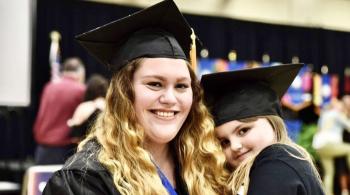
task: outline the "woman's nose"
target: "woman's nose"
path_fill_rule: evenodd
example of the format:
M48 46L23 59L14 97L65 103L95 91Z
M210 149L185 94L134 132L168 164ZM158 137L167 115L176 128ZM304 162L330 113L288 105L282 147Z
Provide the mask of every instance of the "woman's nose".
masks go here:
M160 98L160 102L166 104L175 104L177 100L176 97L176 95L174 89L166 89L163 94L162 94Z

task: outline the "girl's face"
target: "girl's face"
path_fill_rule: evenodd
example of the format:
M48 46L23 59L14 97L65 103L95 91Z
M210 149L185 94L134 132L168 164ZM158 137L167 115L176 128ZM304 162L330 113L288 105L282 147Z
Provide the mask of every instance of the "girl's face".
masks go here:
M135 108L137 119L144 129L146 137L146 143L151 144L165 144L171 141L177 134L182 126L188 115L192 104L193 95L192 91L190 74L185 60L180 59L160 58L144 58L139 67L134 74L133 79L133 85L135 92L134 108Z
M275 134L273 129L267 119L263 118L260 118L255 121L249 122L242 122L235 120L225 123L215 128L215 132L221 144L226 157L227 162L235 169L241 162L249 157L254 155L258 153L266 147L276 142Z

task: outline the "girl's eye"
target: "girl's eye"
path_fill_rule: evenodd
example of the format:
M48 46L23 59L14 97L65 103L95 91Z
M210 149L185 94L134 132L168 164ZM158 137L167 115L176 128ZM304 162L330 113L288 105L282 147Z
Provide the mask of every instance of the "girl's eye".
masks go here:
M239 129L238 134L238 135L242 136L246 134L249 130L251 128L244 127L246 128L243 128Z
M224 148L228 147L230 145L230 141L226 139L224 139L220 141L221 146Z
M189 88L189 85L187 84L179 83L181 84L177 84L176 87L176 88L183 89Z

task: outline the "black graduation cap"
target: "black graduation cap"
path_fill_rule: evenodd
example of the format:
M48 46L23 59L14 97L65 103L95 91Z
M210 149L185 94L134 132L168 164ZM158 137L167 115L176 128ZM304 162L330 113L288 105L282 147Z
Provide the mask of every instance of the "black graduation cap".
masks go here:
M77 36L75 37L81 45L92 55L97 58L97 60L115 70L118 70L132 60L141 57L163 57L190 60L189 56L192 42L191 38L192 30L191 28L175 4L172 0L166 0L147 8L133 14L107 24Z
M201 85L203 86L205 98L208 105L214 118L215 124L217 126L233 120L237 120L256 116L273 115L281 116L280 103L280 99L291 84L303 65L301 64L283 64L274 66L246 69L235 71L215 73L203 75L201 79Z

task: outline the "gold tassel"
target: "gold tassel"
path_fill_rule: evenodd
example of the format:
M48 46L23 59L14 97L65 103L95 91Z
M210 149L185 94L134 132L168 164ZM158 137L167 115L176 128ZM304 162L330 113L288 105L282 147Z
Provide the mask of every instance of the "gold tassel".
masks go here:
M191 34L191 38L192 42L190 52L190 62L192 67L195 73L197 70L197 63L196 48L196 36L193 29L191 28L192 33Z

